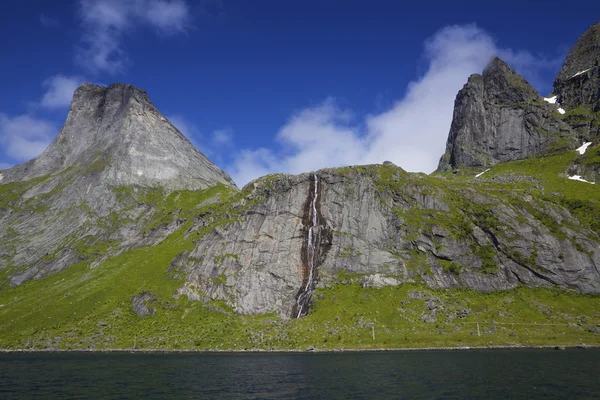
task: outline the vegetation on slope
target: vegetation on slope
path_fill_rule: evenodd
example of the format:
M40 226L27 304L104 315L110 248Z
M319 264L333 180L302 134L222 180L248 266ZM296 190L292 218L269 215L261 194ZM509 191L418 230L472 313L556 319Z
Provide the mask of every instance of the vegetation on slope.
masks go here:
M192 301L176 294L185 278L169 266L176 256L193 248L195 239L219 226L233 222L253 200L241 201L249 192L235 192L222 185L202 192L176 192L166 195L158 190L135 193L127 188L118 189L121 194L153 206L155 213L145 228L148 233L160 226L181 220L178 229L158 245L126 251L92 267L103 251L92 246L82 246L83 261L60 272L38 281L29 281L17 287L0 286L0 349L178 349L201 350L287 349L302 350L311 345L319 349L397 348L408 347L503 345L600 345L600 297L567 291L521 287L511 291L484 293L461 289L433 290L419 282L378 289L364 287L361 275L339 274L337 283L316 291L310 315L299 320L287 320L274 315L240 316L221 301ZM565 172L578 155L571 153L504 164L494 167L474 184L472 176L447 174L443 176L409 175L392 166L356 167L374 177L381 191L396 190L399 186L409 184L422 188L422 195L439 191L450 204L450 212L438 214L417 215L414 221L415 227L424 220L447 227L458 235L468 234L468 221L494 225L484 207L465 207L463 191L474 190L510 203L520 202L525 195L568 208L584 225L598 233L600 196L595 186L566 179ZM155 313L139 317L132 308L133 299L142 294L150 294L144 305ZM463 266L449 262L441 266L458 275ZM189 229L197 217L207 222L198 232ZM495 178L529 175L534 181L504 180ZM120 223L117 215L112 223Z

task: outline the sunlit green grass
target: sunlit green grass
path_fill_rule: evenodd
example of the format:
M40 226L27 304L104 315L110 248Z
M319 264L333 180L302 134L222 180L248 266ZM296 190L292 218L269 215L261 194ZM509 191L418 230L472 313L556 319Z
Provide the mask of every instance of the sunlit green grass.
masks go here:
M408 284L380 289L362 288L360 276L348 276L327 288L316 290L310 314L298 321L273 315L241 316L223 302L202 302L176 296L177 289L183 286L185 279L169 267L175 257L194 248L194 240L218 227L240 219L242 211L239 200L246 195L221 186L201 192L178 192L166 194L158 189L136 193L130 188L114 188L121 200L139 201L152 206L152 218L142 219L144 235L177 219L183 222L178 229L158 245L130 250L91 267L115 243L82 239L74 244L83 261L38 281L29 281L17 287L0 286L0 349L80 349L213 350L302 350L310 346L323 350L504 345L600 345L600 297L567 291L521 287L510 291L487 293L459 289L433 290L422 284ZM547 224L555 235L560 231L535 205L566 207L581 223L582 227L599 232L597 222L600 218L600 193L597 186L566 179L566 170L579 157L574 151L563 154L497 165L476 181L472 174L433 176L406 174L391 166L350 167L338 170L343 174L367 174L382 193L392 192L413 207L410 213L395 213L415 229L425 229L423 221L445 227L460 240L468 240L471 223L482 226L498 224L487 205L469 203L467 193L475 192L504 204L527 211ZM434 211L421 209L415 200L402 194L408 189L423 196L431 195L447 201L450 211ZM155 314L142 317L133 312L131 298L147 291L157 300L146 305L156 310ZM1 186L0 206L17 207L18 199L12 193L23 193L29 186L19 185L12 187ZM535 182L497 182L494 177L531 176ZM125 220L119 215L110 215L104 222L107 228L116 228ZM197 217L208 221L201 229L189 231ZM461 265L442 265L451 273L460 273ZM10 270L0 271L0 280L6 280ZM481 273L494 273L491 267ZM242 204L247 208L255 199ZM525 200L530 195L535 204ZM435 305L435 322L431 322Z

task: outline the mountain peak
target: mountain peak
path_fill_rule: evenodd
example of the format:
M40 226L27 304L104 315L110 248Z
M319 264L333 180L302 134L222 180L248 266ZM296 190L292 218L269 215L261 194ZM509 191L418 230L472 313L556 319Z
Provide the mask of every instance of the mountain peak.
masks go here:
M483 72L483 78L487 93L501 104L515 104L525 102L533 98L539 97L537 91L519 74L515 71L505 62L495 55L489 61Z
M510 68L506 62L505 62L497 56L492 56L488 62L488 63L484 69L484 74L488 71L500 69L505 70L510 70Z
M141 89L129 84L117 83L110 84L109 86L103 86L90 83L82 83L75 91L73 96L71 108L78 105L83 102L92 100L93 98L104 99L104 102L112 103L120 103L124 104L134 100L140 103L144 103L153 106L146 92Z
M588 30L581 35L570 50L562 67L555 81L555 85L561 82L572 78L580 72L599 65L600 57L600 21L590 27Z
M543 102L536 90L520 75L499 57L493 57L485 68L482 74L472 74L456 98L452 122L445 152L440 161L437 171L446 171L460 167L488 167L500 162L523 159L543 152L557 141L557 137L569 136L570 130L553 114L553 110L548 103ZM564 143L570 143L570 139L565 137Z
M564 105L567 109L571 109L583 106L590 108L594 111L600 111L600 91L597 81L600 77L600 21L591 27L583 34L579 38L570 50L564 63L554 82L554 93L558 95L559 102Z
M70 167L85 169L98 162L103 166L102 179L106 182L115 185L161 186L170 189L203 189L219 183L235 186L230 177L212 163L187 140L154 106L145 91L132 85L116 83L107 87L86 83L75 90L66 121L56 138L41 155L27 163L12 168L4 172L4 181L21 180L56 173Z

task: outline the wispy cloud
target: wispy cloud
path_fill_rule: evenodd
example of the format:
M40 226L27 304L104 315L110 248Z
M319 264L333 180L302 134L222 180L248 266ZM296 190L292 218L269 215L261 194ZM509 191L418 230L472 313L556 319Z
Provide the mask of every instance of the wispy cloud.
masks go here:
M0 170L4 170L9 168L13 166L12 164L4 163L0 163Z
M23 162L35 157L38 155L47 147L57 131L56 127L49 121L37 118L31 115L23 115L12 117L0 113L0 144L5 157L16 162Z
M168 115L167 118L194 146L197 149L219 166L224 163L224 157L227 153L225 151L230 152L234 145L233 132L231 128L216 129L211 133L203 133L199 127L192 121L180 114Z
M229 147L233 145L233 131L229 128L225 129L221 129L215 130L212 134L212 138L211 140L213 145L217 147Z
M61 25L60 24L59 20L45 15L46 14L41 14L40 17L40 22L44 27L49 28L57 28Z
M44 81L42 85L46 88L46 91L42 98L40 105L45 108L52 109L60 108L69 106L74 92L77 87L83 83L83 78L75 76L69 76L57 75Z
M76 58L79 63L93 73L107 72L113 74L123 71L129 63L125 52L122 47L123 35L137 26L144 26L156 29L159 34L176 34L185 32L191 23L191 17L188 5L184 0L80 0L80 13L82 25L84 32Z
M227 169L239 186L266 173L278 172L297 173L343 165L378 163L389 160L409 171L429 173L437 167L439 157L443 154L452 116L455 97L471 74L480 73L493 55L498 55L527 77L536 75L540 68L548 68L549 62L524 51L498 48L490 35L474 25L444 27L425 42L423 54L428 66L424 74L408 84L405 94L388 109L381 113L368 116L361 120L353 120L351 111L340 108L334 99L327 99L321 104L295 113L277 133L275 148L243 149L237 154Z

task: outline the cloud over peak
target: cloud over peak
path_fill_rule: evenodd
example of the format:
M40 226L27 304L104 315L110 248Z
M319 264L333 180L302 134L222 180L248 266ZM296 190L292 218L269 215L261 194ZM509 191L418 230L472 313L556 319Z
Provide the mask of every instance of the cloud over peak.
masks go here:
M40 105L45 108L52 109L60 108L69 106L76 88L83 83L83 78L74 76L70 76L56 75L56 76L46 79L42 84L47 90L43 96Z
M138 25L153 28L159 33L166 34L175 34L184 32L191 24L191 15L187 3L183 0L80 0L80 14L82 27L84 32L76 57L77 62L94 74L103 72L114 74L122 71L126 68L128 61L122 46L123 35Z
M24 162L39 155L50 143L56 132L56 127L49 121L37 118L28 114L12 117L8 116L4 114L0 114L0 148L8 158L17 162Z

